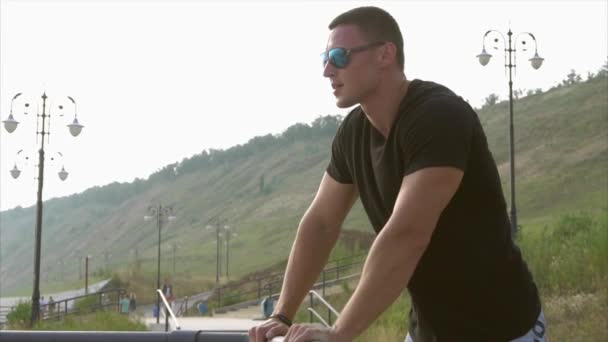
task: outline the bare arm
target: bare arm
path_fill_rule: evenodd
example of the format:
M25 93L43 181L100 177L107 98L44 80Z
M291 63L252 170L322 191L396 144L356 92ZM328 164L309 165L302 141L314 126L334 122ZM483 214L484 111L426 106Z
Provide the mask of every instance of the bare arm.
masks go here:
M418 263L430 241L433 232L441 214L458 188L463 175L461 170L449 167L434 167L423 169L404 177L394 208L393 213L373 244L365 264L360 282L332 329L337 341L350 341L364 331L399 295L407 285Z
M274 312L286 316L291 320L294 316L299 306L319 275L327 260L331 250L337 241L343 221L357 198L357 190L353 184L341 184L325 173L322 180L315 198L301 220L295 240L292 247L287 266L281 294Z

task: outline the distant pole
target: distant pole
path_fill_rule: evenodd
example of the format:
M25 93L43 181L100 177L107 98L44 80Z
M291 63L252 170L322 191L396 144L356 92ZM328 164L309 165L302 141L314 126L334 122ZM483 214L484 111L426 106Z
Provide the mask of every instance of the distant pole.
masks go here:
M510 153L510 165L511 209L511 229L513 237L516 237L518 225L517 222L517 215L515 193L515 177L514 134L513 111L513 93L512 70L515 66L515 65L512 59L512 55L515 50L512 47L512 32L509 28L508 34L508 49L509 89L509 129L510 145L509 149Z
M228 281L229 279L229 253L230 245L229 247L231 232L228 230L227 229L226 236L226 276Z
M219 287L220 279L219 281L220 273L220 226L219 219L216 223L216 273L216 287Z
M177 244L173 243L173 251L172 249L173 255L173 276L175 276L176 268L176 245Z
M157 212L158 234L158 243L157 266L157 289L160 289L160 280L161 258L161 235L162 219L161 212L162 208L159 202ZM156 304L157 310L157 324L159 324L160 312L160 295L157 294L157 300Z
M148 219L154 218L156 221L158 229L157 261L157 281L156 288L161 289L160 283L161 263L161 235L162 225L164 220L170 221L174 219L173 210L173 206L163 206L159 203L156 205L149 206L147 212L149 213L143 218ZM160 296L157 292L156 301L157 313L157 325L160 321Z
M88 254L85 258L85 295L88 294L88 270L89 260L90 256Z

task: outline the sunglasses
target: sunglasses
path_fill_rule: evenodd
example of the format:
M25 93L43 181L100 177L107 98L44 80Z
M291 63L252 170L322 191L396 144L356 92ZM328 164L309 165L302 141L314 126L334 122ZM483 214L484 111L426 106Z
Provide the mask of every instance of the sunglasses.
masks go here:
M322 53L321 55L322 61L322 65L325 66L328 62L335 67L341 69L346 67L349 63L351 54L363 51L368 50L374 47L379 46L386 42L376 42L348 49L340 47L336 47Z

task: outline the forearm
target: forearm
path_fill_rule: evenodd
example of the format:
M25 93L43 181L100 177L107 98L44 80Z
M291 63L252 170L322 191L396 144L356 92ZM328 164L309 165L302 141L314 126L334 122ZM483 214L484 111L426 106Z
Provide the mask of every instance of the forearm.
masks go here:
M280 297L274 311L293 319L298 308L304 298L313 285L328 259L329 254L337 239L340 231L339 227L329 227L324 225L323 222L308 211L304 216L298 228L298 231L289 257Z
M366 261L359 284L333 327L338 334L346 337L348 341L358 336L371 325L373 321L393 303L407 285L428 243L430 236L409 233L414 230L400 229L393 229L387 224L374 243Z

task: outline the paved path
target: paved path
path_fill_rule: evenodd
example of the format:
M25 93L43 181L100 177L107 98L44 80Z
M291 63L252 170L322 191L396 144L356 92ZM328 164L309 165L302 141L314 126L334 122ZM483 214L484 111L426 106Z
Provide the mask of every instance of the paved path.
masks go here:
M203 301L207 301L213 293L212 291L205 292L189 296L188 299L188 309L194 308L198 302ZM144 318L153 318L153 308L155 305L155 303L151 304L138 305L135 313ZM185 300L185 297L175 299L172 308L176 314L178 309L180 308Z
M43 295L47 301L51 295L55 301L62 300L68 298L79 296L85 294L84 288L79 289L66 291L49 294L41 294L42 297ZM31 296L27 297L0 297L0 306L13 306L17 305L19 301L31 300ZM107 279L94 284L89 285L89 293L95 292L102 288L111 280Z

